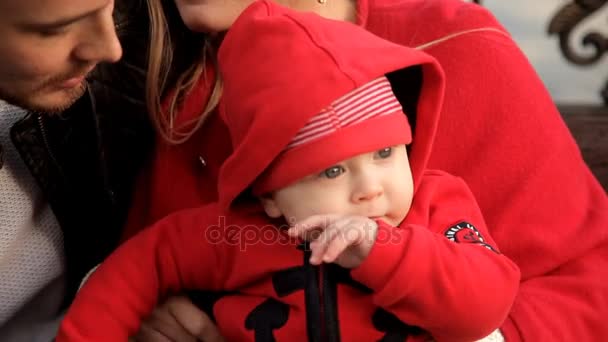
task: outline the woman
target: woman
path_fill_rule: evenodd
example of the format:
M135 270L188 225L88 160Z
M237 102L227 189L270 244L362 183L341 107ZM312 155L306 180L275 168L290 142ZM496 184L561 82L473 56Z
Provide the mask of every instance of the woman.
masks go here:
M297 9L316 12L325 17L353 22L386 39L411 47L416 47L435 57L443 65L447 81L445 102L429 166L445 170L464 179L477 197L491 231L503 253L516 262L522 271L522 283L511 314L496 336L510 341L527 340L591 340L608 334L608 328L602 321L608 310L606 303L607 247L608 197L583 162L576 145L539 78L506 32L485 9L456 0L415 0L398 2L391 0L285 0L280 2ZM147 89L148 103L159 137L155 156L140 182L127 236L173 211L209 202L217 198L215 190L219 166L230 152L229 136L214 110L221 97L221 81L214 76L214 47L221 42L221 36L251 0L166 0L149 0L152 40ZM142 331L142 337L153 327L174 339L188 332L203 339L207 333L217 338L217 332L202 313L182 297L175 297L159 308ZM161 110L160 95L166 95ZM170 59L171 42L175 59Z

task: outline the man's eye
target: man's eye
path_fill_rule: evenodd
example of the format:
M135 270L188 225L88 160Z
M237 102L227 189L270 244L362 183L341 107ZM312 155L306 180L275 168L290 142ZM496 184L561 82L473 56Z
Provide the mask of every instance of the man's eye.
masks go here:
M335 178L342 174L345 171L343 167L339 166L333 166L323 171L321 174L322 177L331 178L329 179Z
M68 31L66 28L55 28L51 29L43 29L36 32L42 37L55 37L60 36L64 34Z
M389 147L379 150L376 152L379 158L384 159L385 159L391 156L392 152L392 147Z

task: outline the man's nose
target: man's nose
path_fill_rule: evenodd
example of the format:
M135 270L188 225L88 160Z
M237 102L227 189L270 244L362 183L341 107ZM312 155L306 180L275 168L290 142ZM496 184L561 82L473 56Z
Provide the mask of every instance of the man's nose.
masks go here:
M92 64L96 64L102 62L117 62L122 56L122 48L117 36L111 11L107 12L103 11L98 17L94 18L87 28L88 32L83 37L80 43L76 48L74 52L77 59Z

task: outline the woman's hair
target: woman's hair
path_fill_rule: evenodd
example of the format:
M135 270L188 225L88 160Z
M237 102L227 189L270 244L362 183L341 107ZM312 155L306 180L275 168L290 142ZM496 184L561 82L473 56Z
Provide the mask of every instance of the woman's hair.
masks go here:
M201 76L205 77L204 68L210 62L216 67L215 50L209 38L204 34L192 32L183 24L174 0L147 0L150 21L148 65L146 80L146 100L151 120L159 135L166 141L173 144L179 144L187 141L203 123L213 109L217 106L221 93L221 81L219 75L215 77L214 84L208 103L195 118L176 127L175 120L183 100ZM162 100L172 90L171 96L164 111L161 105Z

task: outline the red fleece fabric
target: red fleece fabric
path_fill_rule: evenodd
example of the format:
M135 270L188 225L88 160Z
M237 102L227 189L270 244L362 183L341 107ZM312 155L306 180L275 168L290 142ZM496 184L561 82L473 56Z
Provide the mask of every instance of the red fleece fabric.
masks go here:
M374 34L401 45L420 48L437 59L445 72L447 81L445 99L436 137L429 161L429 168L442 169L465 180L478 201L492 236L502 252L518 265L523 274L516 302L501 329L508 341L589 341L608 336L608 325L603 321L608 312L608 197L583 161L578 148L542 83L525 57L507 33L486 9L458 0L359 0L359 24ZM217 200L217 183L219 168L232 149L227 129L218 115L213 115L188 143L169 147L159 139L155 158L140 179L125 238L177 210L195 207ZM188 97L179 118L185 122L199 112L206 100L214 72L209 69L192 95ZM203 157L207 166L202 167L198 157Z
M140 321L148 316L161 296L184 289L224 290L237 292L219 299L214 306L214 313L222 335L227 341L253 341L257 335L246 323L254 310L270 298L289 306L284 324L271 332L277 341L306 341L306 302L303 289L281 295L277 289L283 283L275 276L282 271L302 267L304 253L297 249L298 242L270 223L261 210L251 210L248 214L220 216L221 210L216 204L196 209L181 211L166 218L123 244L96 270L80 291L62 322L57 341L86 341L90 342L124 341L138 330ZM398 228L380 221L376 242L370 254L360 267L351 271L352 278L373 291L369 294L346 284L338 284L337 291L340 338L345 341L377 341L385 334L373 325L372 317L378 308L384 309L410 325L421 327L438 341L471 341L488 335L507 315L518 288L519 270L515 264L497 251L473 197L462 180L438 171L429 171L423 175L412 210ZM445 237L451 231L465 236L456 243ZM408 341L423 341L428 335L409 336ZM468 240L466 234L477 236Z
M219 172L219 204L174 214L127 242L97 270L78 295L64 319L58 341L94 341L121 340L132 335L157 302L167 294L185 289L232 291L214 304L214 312L223 336L229 340L313 339L312 322L315 310L326 313L337 311L338 333L343 340L377 340L397 331L393 326L386 333L382 325L389 325L390 319L376 317L378 311L393 315L402 330L407 325L422 329L422 334L408 333L408 341L424 339L429 334L437 341L469 341L486 336L505 320L517 292L520 274L517 265L498 252L472 194L462 180L440 171L423 171L433 142L444 88L443 74L434 60L421 52L390 43L347 23L327 20L315 15L295 12L269 2L260 1L251 6L242 14L226 36L219 52L220 71L226 83L221 116L229 123L234 152ZM294 239L289 240L280 226L273 226L255 199L244 205L233 206L233 200L252 185L270 164L278 159L297 133L322 109L340 97L388 72L421 66L423 79L417 106L415 138L408 150L415 187L413 206L398 228L381 222L373 249L361 266L351 271L328 265L320 266L329 272L323 283L337 285L337 296L325 286L306 287L307 271L321 271L318 266L308 267ZM411 133L404 113L391 106L387 115L368 120L330 134L311 150L300 153L298 162L306 171L299 178L356 155L410 140ZM292 43L291 48L268 59L266 53ZM276 322L272 331L256 325L255 321ZM352 277L357 284L337 280L340 272ZM317 324L331 330L332 320L322 317ZM301 89L314 89L316 94L302 99ZM323 157L320 148L333 150L340 155ZM271 106L264 94L271 94L281 101ZM259 38L251 48L243 49L252 35ZM413 80L404 80L387 85L391 88ZM265 78L277 67L285 71ZM288 243L268 238L268 234L285 239ZM293 282L298 271L303 283ZM299 65L290 71L280 66ZM295 289L286 292L279 290L295 285ZM297 86L288 84L297 77Z

